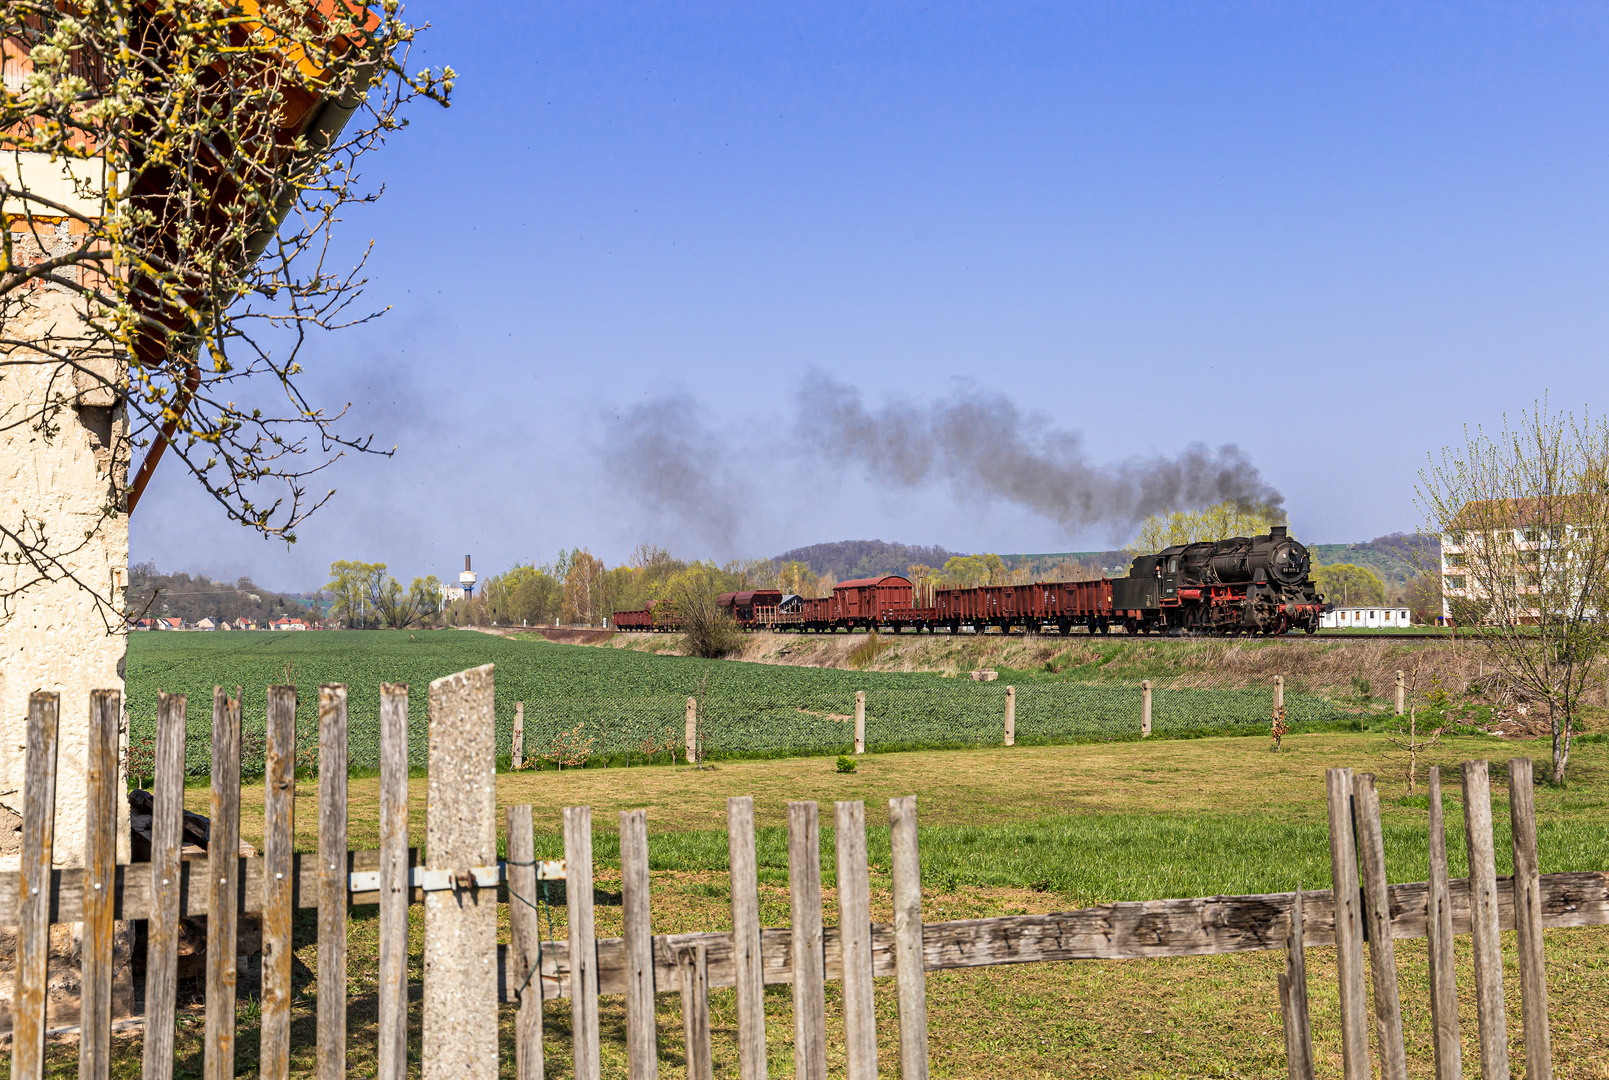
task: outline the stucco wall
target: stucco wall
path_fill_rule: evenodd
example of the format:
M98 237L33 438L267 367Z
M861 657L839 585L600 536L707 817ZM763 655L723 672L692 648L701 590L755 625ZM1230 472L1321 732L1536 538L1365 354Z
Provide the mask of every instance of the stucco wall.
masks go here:
M0 524L17 531L26 520L45 535L44 549L61 562L47 573L52 580L31 585L5 600L0 612L0 805L11 813L0 813L0 868L16 866L17 818L23 806L24 746L30 692L51 689L60 695L60 731L54 849L58 865L82 864L85 835L85 780L89 695L93 688L123 689L126 637L116 613L124 603L128 556L127 518L116 496L127 469L126 420L115 371L88 372L17 349L0 349ZM71 294L47 288L35 290L24 308L0 316L0 339L25 341L71 332L78 323ZM0 595L36 577L30 560L13 563L19 545L9 540L0 543ZM121 828L119 861L127 862L127 829ZM36 413L51 405L61 406L47 424Z

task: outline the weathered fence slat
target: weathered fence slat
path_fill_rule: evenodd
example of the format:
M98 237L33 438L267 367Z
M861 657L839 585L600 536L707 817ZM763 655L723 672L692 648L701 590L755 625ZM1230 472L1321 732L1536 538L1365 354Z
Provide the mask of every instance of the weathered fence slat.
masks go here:
M1299 887L1294 897L1286 943L1286 967L1279 977L1279 987L1284 1029L1289 1080L1313 1080L1313 1057L1307 981L1305 966L1304 923L1302 893Z
M1359 855L1365 924L1367 928L1381 1080L1406 1080L1406 1059L1391 918L1378 793L1373 774L1362 774L1354 780L1354 814Z
M700 944L681 948L677 950L688 1080L713 1080L713 1061L708 996L708 963L706 946Z
M1507 1080L1509 1073L1500 934L1498 919L1498 897L1492 829L1489 775L1487 761L1464 762L1462 769L1472 931L1477 1014L1483 1080Z
M515 1027L516 1080L543 1080L544 1064L542 975L537 969L540 953L540 928L537 917L537 875L535 863L533 810L529 804L506 809L510 935L509 963L520 1001Z
M213 704L210 827L207 864L208 884L204 1080L232 1080L235 1069L236 954L239 899L241 893L239 837L240 767L240 690L231 700L222 687L215 687Z
M925 936L922 914L917 809L916 796L890 799L891 833L891 863L894 918L894 946L900 1033L901 1080L927 1080L929 1069L925 984Z
M766 1080L767 1073L763 960L759 911L753 801L751 796L729 797L727 821L733 937L732 956L733 973L731 985L735 986L740 1080Z
M1015 745L1015 718L1016 692L1014 686L1007 686L1005 696L1005 707L1003 744L1008 747Z
M620 812L620 855L622 871L622 895L626 972L625 1008L626 1012L628 1067L631 1080L653 1080L658 1074L655 1003L655 974L650 904L650 884L646 810Z
M1333 884L1334 926L1340 986L1340 1014L1342 1033L1343 1070L1346 1080L1369 1080L1371 1072L1368 1050L1367 990L1363 958L1363 927L1360 906L1358 867L1353 824L1353 773L1351 769L1328 769L1326 783Z
M380 830L378 1038L378 1080L407 1080L408 946L408 910L411 897L411 863L408 839L408 686L388 683L380 687L380 747L381 765L379 821Z
M854 735L854 754L859 755L865 754L866 737L866 699L864 691L856 691L854 721L855 728Z
M117 848L118 746L122 697L115 689L91 691L86 768L86 833L82 944L79 1076L85 1080L105 1080L109 1073L116 861Z
M271 686L267 691L263 857L262 968L260 1042L260 1074L263 1080L288 1077L290 1062L294 880L293 869L296 742L295 719L297 704L294 686Z
M346 977L348 880L347 799L348 750L347 726L347 688L343 685L321 685L319 692L319 872L317 1000L317 1067L319 1080L344 1080L346 1069Z
M599 991L594 914L592 839L590 806L572 806L563 809L563 825L566 868L566 904L569 939L569 955L572 961L572 1035L576 1080L598 1080L601 1074L601 1053L598 996Z
M836 802L835 837L837 894L839 913L839 933L848 1080L877 1080L877 1049L873 987L873 969L869 885L864 806L862 801Z
M1529 757L1510 759L1509 775L1513 864L1512 887L1521 992L1527 1080L1552 1080L1552 1068L1538 860L1533 782L1533 762Z
M1429 875L1425 924L1428 943L1433 1045L1437 1080L1462 1080L1462 1065L1454 961L1453 926L1439 766L1432 766L1429 775Z
M788 845L791 936L790 946L793 965L793 995L796 1077L800 1080L826 1080L825 1014L825 956L821 903L820 842L817 804L812 801L797 801L788 803Z
M497 888L478 886L472 871L496 865L496 834L494 672L490 664L437 679L430 684L426 869L450 871L455 887L425 892L422 1080L494 1080L498 1072L498 1037Z
M55 793L59 732L59 695L51 692L30 693L24 757L23 825L18 876L19 910L16 963L13 990L13 1043L12 1076L20 1080L39 1080L43 1075L54 823Z
M186 707L186 695L159 692L152 783L153 811L148 911L147 940L144 1044L142 1075L146 1080L171 1080L175 1037L177 953L179 920Z

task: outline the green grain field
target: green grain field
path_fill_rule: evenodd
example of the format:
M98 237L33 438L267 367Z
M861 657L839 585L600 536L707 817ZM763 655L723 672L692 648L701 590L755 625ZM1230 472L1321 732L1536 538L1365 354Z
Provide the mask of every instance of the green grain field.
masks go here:
M245 768L260 768L266 686L290 683L300 688L305 707L298 737L308 753L316 743L310 704L320 683L345 683L349 689L350 763L358 774L378 767L378 687L387 681L410 685L410 758L416 769L427 765L426 690L431 680L480 664L496 664L498 746L509 748L516 702L525 702L526 745L536 758L561 741L587 741L595 764L672 763L682 747L686 698L699 697L704 752L711 759L839 752L851 746L855 692L866 691L868 746L880 750L992 745L1001 738L1006 685L925 673L862 671L711 660L551 643L535 635L503 638L468 630L284 633L143 633L130 636L126 698L135 748L148 745L154 733L158 690L188 695L187 769L198 776L208 770L212 687L242 688ZM1139 723L1138 681L1083 681L1069 675L1018 681L1016 736L1022 744L1136 737ZM1160 735L1268 726L1273 692L1266 686L1217 689L1156 689L1152 728ZM1285 695L1289 721L1311 725L1345 723L1349 718L1325 698L1293 691Z

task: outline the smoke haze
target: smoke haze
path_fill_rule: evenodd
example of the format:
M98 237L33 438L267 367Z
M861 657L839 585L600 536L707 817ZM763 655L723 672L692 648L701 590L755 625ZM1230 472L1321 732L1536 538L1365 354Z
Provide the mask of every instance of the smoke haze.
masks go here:
M1199 508L1228 500L1243 504L1279 504L1284 500L1236 445L1189 444L1177 454L1103 464L1091 461L1079 432L1057 427L1045 413L1024 410L1001 394L964 388L948 398L927 402L896 400L870 409L858 389L812 372L793 395L792 438L780 440L818 476L823 462L839 475L858 469L873 483L907 489L945 482L958 504L1001 499L1056 523L1070 536L1099 525L1119 533L1158 511ZM651 399L612 415L602 463L611 485L639 510L672 519L687 532L722 551L733 551L743 540L745 512L754 505L754 486L740 474L778 476L778 462L764 458L767 441L709 426L697 401L684 392Z
M877 410L868 409L859 390L813 372L795 394L797 434L804 445L845 467L861 467L869 478L911 487L934 481L948 481L957 500L1001 498L1054 521L1070 534L1092 526L1131 527L1151 514L1233 501L1241 505L1282 503L1283 499L1234 443L1212 450L1200 443L1189 443L1180 454L1105 464L1091 462L1079 433L1056 427L1043 412L1025 412L1003 395L965 387L951 398L927 404L893 400Z

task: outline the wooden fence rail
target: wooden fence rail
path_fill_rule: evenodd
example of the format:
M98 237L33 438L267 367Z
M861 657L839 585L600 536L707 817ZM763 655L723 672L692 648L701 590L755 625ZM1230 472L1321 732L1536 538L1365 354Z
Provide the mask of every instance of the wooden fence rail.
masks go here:
M238 855L240 697L216 691L213 703L212 831L207 858L181 862L184 698L164 694L159 704L151 861L114 868L117 774L108 764L121 703L110 691L93 698L87 867L51 869L57 706L54 695L34 694L29 710L21 869L0 875L0 925L18 926L12 1077L33 1080L44 1072L46 935L51 922L85 922L80 1074L95 1079L109 1074L111 920L149 920L143 1075L167 1080L173 1072L177 930L180 916L207 916L205 1075L234 1076L235 925L247 913L263 919L260 1075L271 1080L289 1073L291 912L318 909L317 1072L332 1079L345 1073L346 923L351 905L380 904L379 1076L406 1077L408 905L425 905L423 1075L492 1078L509 1052L521 1080L544 1076L541 1000L570 997L576 1077L596 1078L600 1069L599 995L625 995L627 1058L633 1080L657 1076L656 994L679 994L690 1076L712 1075L708 991L734 988L740 1077L766 1078L765 985L791 984L797 1075L826 1076L825 984L841 982L848 1077L863 1080L879 1075L872 980L896 979L901 1080L927 1077L926 971L1057 960L1175 957L1285 948L1288 962L1278 984L1292 1077L1312 1076L1304 948L1337 945L1341 962L1345 1075L1370 1076L1365 937L1374 985L1373 1029L1383 1077L1402 1076L1402 1040L1392 939L1429 937L1438 1080L1460 1075L1451 937L1474 935L1483 1075L1507 1075L1497 934L1517 929L1528 1077L1550 1076L1541 934L1543 928L1609 924L1609 873L1538 874L1528 759L1509 763L1516 875L1495 876L1485 762L1463 768L1471 878L1447 880L1438 775L1432 774L1431 853L1427 882L1388 884L1373 778L1333 769L1328 777L1333 873L1342 903L1329 891L1120 903L1056 914L923 923L915 797L890 800L893 924L871 923L864 804L835 804L837 926L825 926L817 804L788 805L790 925L760 927L753 799L728 800L732 931L665 935L653 933L646 812L620 814L623 937L595 938L591 809L571 806L563 812L567 940L538 940L538 880L557 869L535 861L532 808L496 809L492 668L486 666L432 683L426 850L407 848L407 687L386 685L381 692L380 851L347 850L345 688L321 687L318 703L320 753L318 851L294 854L295 690L268 690L263 855ZM498 1046L498 1002L520 1002L513 1047ZM497 903L510 903L510 943L497 943ZM508 856L497 861L499 824Z

